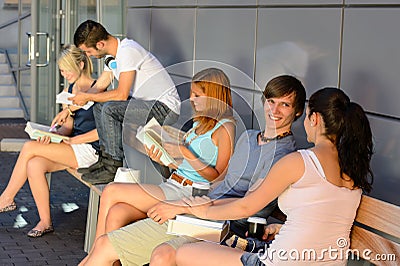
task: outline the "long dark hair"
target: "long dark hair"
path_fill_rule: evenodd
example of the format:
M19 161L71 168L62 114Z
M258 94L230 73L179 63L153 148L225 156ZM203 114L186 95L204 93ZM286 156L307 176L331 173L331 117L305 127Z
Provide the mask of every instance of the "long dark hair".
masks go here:
M325 124L325 134L336 146L338 153L340 170L340 174L343 179L343 172L351 177L354 182L354 187L362 188L366 192L370 192L372 188L373 176L370 165L370 161L373 153L373 145L371 128L367 117L362 107L356 103L350 101L349 97L341 90L336 88L324 88L314 93L310 98L308 106L309 110L309 116L315 112L321 115Z

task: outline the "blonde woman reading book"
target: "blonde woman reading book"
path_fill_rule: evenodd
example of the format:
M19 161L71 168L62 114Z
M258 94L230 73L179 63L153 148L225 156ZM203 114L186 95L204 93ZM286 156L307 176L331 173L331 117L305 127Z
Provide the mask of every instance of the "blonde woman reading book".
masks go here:
M64 140L60 143L51 143L48 136L37 139L37 141L32 141L25 143L21 151L7 186L0 197L0 213L16 210L17 206L14 200L17 193L28 179L30 186L36 204L38 209L40 220L34 228L28 232L28 236L33 237L39 237L47 233L54 231L51 219L50 212L49 187L45 177L45 173L58 171L70 168L88 167L97 161L96 151L99 149L97 132L95 128L95 123L91 106L88 110L80 109L73 113L66 104L63 108L68 110L67 115L59 121L60 128L56 132L62 135L70 136L68 140ZM62 76L67 80L70 85L65 91L70 93L85 92L95 84L95 80L91 77L92 73L92 62L84 52L72 45L64 47L58 60L58 65Z
M98 219L96 238L104 234L133 222L147 217L146 213L152 206L163 200L174 200L191 195L193 182L208 182L223 178L227 169L228 163L233 151L234 141L235 124L232 115L232 105L230 83L228 78L223 71L213 68L209 68L199 72L192 77L190 99L194 113L193 118L194 122L193 126L185 135L183 141L184 145L177 145L169 143L163 146L173 158L184 158L180 165L169 165L174 171L166 182L159 185L143 184L134 184L112 183L107 185L102 194ZM150 157L160 163L161 152L153 147L146 147ZM90 262L94 257L91 252L84 261Z
M208 197L185 198L189 211L200 218L211 219L236 219L250 216L262 208L277 196L280 209L287 215L287 221L282 225L271 224L266 227L263 238L267 239L268 235L276 237L263 253L250 253L222 246L205 243L200 243L185 245L176 251L177 265L209 265L230 265L258 266L263 265L347 265L346 255L339 257L339 253L346 254L350 244L349 234L361 199L362 191L371 191L372 176L370 162L373 151L372 135L368 119L360 106L350 100L342 90L335 88L324 88L314 93L310 98L304 121L304 125L308 141L314 144L313 148L292 153L284 157L273 166L260 186L255 190L242 198L225 202L218 200L210 204ZM337 252L326 252L335 248Z

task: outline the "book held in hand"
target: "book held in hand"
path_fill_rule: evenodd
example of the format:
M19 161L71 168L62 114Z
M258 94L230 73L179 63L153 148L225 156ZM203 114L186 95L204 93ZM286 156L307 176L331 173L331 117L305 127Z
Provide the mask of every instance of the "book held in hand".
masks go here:
M136 137L141 143L145 145L149 148L153 145L163 153L160 159L163 164L167 166L171 164L178 165L177 161L165 150L162 144L166 142L176 144L180 144L182 141L184 133L178 129L174 128L170 126L161 126L154 117L144 126L138 128L137 132Z
M70 138L67 136L60 135L56 133L50 132L51 127L49 126L36 123L28 121L25 128L25 132L29 135L31 139L38 139L39 137L48 136L51 138L51 142L58 143L60 143L63 139L67 140Z
M70 100L67 99L76 95L68 92L63 91L57 95L56 96L56 103L65 104L69 105L78 106L84 109L84 110L88 110L94 103L93 101L88 101L85 105L81 106L73 104L74 103Z
M184 235L206 241L219 243L224 240L229 231L229 222L225 221L207 220L198 218L192 215L186 214L181 215L176 215L176 218L168 221L168 226L167 233L177 235Z

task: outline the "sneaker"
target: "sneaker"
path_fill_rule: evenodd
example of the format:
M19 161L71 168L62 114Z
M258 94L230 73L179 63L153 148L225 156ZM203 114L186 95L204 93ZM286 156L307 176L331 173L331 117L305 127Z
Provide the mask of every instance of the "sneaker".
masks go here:
M82 175L82 180L83 180L93 185L100 184L105 184L113 181L116 173L116 168L114 173L114 171L110 171L110 167L104 167L104 166L99 169L98 169L93 172L87 173Z

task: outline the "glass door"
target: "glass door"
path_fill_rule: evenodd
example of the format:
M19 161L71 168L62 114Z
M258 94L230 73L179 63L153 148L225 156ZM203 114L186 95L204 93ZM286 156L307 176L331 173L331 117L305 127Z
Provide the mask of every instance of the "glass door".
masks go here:
M33 0L31 6L31 11L32 21L31 32L27 32L28 40L28 60L27 64L31 69L31 115L30 120L46 124L50 123L56 112L55 96L59 91L58 81L60 76L57 70L56 63L56 58L60 48L60 42L61 30L60 30L62 14L61 9L61 0Z

